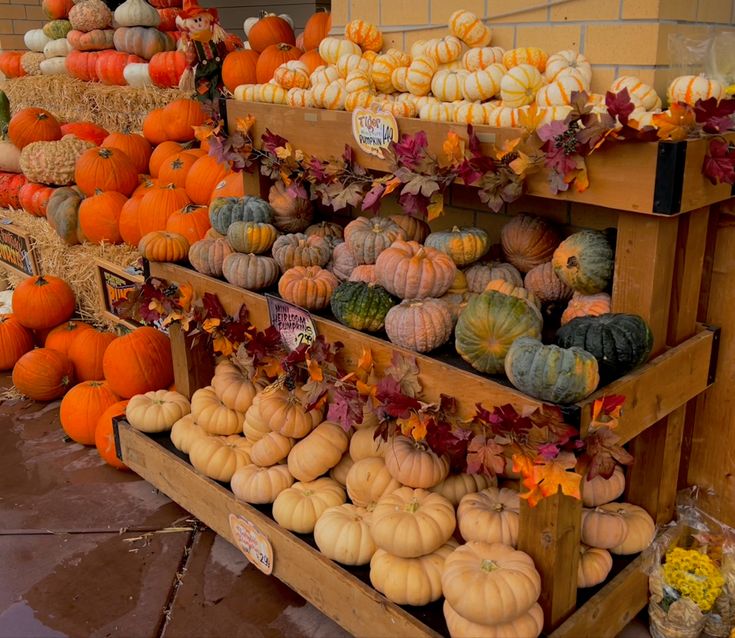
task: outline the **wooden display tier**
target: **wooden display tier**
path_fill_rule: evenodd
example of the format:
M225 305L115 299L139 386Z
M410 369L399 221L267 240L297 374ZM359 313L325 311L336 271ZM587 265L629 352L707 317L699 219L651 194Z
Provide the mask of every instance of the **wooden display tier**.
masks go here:
M611 144L586 158L591 188L581 194L573 190L555 195L549 190L547 169L528 176L527 193L534 196L598 205L623 211L669 215L693 210L731 197L731 185L712 186L701 173L702 163L708 147L708 138L675 142L629 143ZM357 148L352 135L352 114L348 112L227 100L227 118L230 123L251 114L256 119L251 134L257 147L260 143L260 138L267 128L288 140L294 148L322 159L341 156L346 143L354 148L357 162L363 167L378 171L389 171L389 162L364 152ZM429 152L438 155L450 129L466 139L466 125L426 121L413 118L397 118L399 134L412 134L425 130L429 141ZM512 128L495 128L479 125L474 128L482 145L497 144L520 137L520 130ZM735 141L735 132L724 136ZM478 199L478 209L483 206Z
M278 525L272 518L270 506L252 506L237 499L229 489L197 472L187 461L187 457L173 448L166 434L152 437L136 430L123 420L115 422L116 454L125 464L232 544L237 546L229 521L231 513L253 523L273 547L273 574L353 635L369 637L378 636L429 638L448 635L440 601L421 607L401 607L388 600L370 585L368 567L348 568L338 565L319 552L311 535L296 535ZM589 592L579 591L586 600L560 628L550 635L554 638L580 638L593 635L599 638L613 638L647 601L648 579L642 568L642 558L620 557L612 569L616 574L608 583Z

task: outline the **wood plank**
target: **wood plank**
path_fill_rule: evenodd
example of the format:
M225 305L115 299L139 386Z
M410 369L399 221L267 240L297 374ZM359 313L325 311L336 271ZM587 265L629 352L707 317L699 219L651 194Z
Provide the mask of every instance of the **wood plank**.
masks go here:
M273 574L344 628L357 636L376 636L435 637L439 634L359 580L255 508L237 500L231 492L215 482L197 473L192 466L159 445L153 440L123 422L118 425L120 447L125 464L166 495L202 521L230 543L235 544L229 522L229 513L242 516L257 526L272 544L274 556Z
M359 333L336 322L313 316L318 333L325 336L330 341L341 341L344 345L344 362L349 367L356 367L363 346L370 348L378 371L390 366L393 353L397 351L418 361L425 400L431 402L438 401L442 392L447 392L447 387L436 381L443 379L452 379L451 391L458 401L458 407L461 417L468 418L474 414L476 402L481 401L487 406L510 403L519 408L541 406L542 402L484 376L460 369L441 361L400 348L391 343L363 333ZM228 313L234 314L242 304L247 304L250 319L260 331L270 325L266 301L264 296L200 274L184 267L164 262L151 262L151 275L177 283L189 282L192 286L194 294L200 296L205 292L215 293Z
M709 140L705 138L692 143L687 143L687 149L683 185L681 211L688 211L729 199L731 195L731 187L728 183L714 186L702 175L702 167L705 155L709 147ZM723 135L730 142L735 141L735 133L730 132Z
M583 435L587 433L592 414L592 408L595 400L606 395L618 394L626 396L626 401L616 434L626 443L657 421L678 408L705 390L709 385L708 377L714 339L714 332L704 329L697 334L676 347L671 348L642 367L602 388L579 403L581 418L580 428Z
M196 390L209 385L214 373L214 365L210 349L205 346L202 334L199 339L188 337L184 334L179 323L174 322L169 327L169 336L171 343L174 371L174 381L177 391L190 399Z
M588 638L593 635L597 638L613 638L646 606L648 599L648 577L644 571L643 556L638 556L566 621L550 634L549 638Z
M653 356L659 353L666 343L670 302L675 260L676 241L678 226L677 218L649 217L621 212L618 227L612 300L612 311L641 315L649 324L654 336Z
M549 630L564 620L576 608L577 584L577 568L579 561L579 552L582 504L581 500L559 494L542 499L534 508L529 507L527 501L521 500L518 548L532 557L541 576L541 595L538 601L544 611L545 629Z

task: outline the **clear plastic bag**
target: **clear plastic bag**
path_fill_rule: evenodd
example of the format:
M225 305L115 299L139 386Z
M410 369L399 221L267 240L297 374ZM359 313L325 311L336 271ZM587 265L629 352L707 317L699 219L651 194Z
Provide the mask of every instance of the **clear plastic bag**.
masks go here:
M735 31L717 31L704 38L690 38L678 33L670 34L668 43L669 53L675 75L696 75L703 74L710 79L715 80L727 87L735 84Z

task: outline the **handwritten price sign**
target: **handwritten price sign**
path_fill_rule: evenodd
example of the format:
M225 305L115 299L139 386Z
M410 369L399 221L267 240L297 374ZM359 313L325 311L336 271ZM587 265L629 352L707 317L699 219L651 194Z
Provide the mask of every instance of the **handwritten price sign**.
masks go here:
M358 108L353 111L352 124L353 136L360 149L381 159L385 158L382 151L389 148L391 143L398 141L398 127L395 117L390 113L362 108Z
M316 328L308 311L277 297L266 294L271 324L278 330L285 345L291 352L303 344L311 344L317 335Z
M269 540L254 524L242 516L230 513L229 517L229 521L234 541L236 545L251 563L255 565L258 569L266 574L270 575L273 570L273 550Z

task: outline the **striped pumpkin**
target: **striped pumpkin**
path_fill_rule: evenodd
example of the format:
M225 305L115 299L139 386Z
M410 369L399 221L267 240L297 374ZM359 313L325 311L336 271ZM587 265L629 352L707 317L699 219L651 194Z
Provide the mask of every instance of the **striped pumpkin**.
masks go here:
M355 69L348 72L345 78L345 87L348 94L351 93L363 91L370 91L372 87L371 86L369 72L359 69Z
M341 78L346 78L350 71L359 70L369 74L372 64L366 59L360 55L352 53L339 58L336 65L337 70Z
M256 101L265 103L276 104L287 104L287 90L279 85L270 83L259 85L259 87L256 91Z
M462 99L462 78L458 73L450 71L437 71L434 75L431 82L431 92L440 100L447 102L453 102Z
M553 121L564 120L571 111L571 106L562 105L558 106L552 106L538 109L538 121L537 126L547 124Z
M309 87L310 83L308 68L303 62L296 60L291 60L280 65L274 72L273 81L280 86L286 89L296 88L300 88L304 89Z
M462 95L466 100L475 101L484 101L493 97L499 93L500 89L500 83L505 73L505 68L500 64L495 63L485 68L470 72L463 76L462 83Z
M485 111L479 102L465 102L455 107L453 118L455 122L459 123L479 125L486 123L486 116Z
M520 127L520 119L522 114L528 107L516 108L512 108L507 106L493 107L489 107L485 106L487 121L487 125L498 128L515 127Z
M394 88L399 92L404 93L408 92L406 81L409 68L408 66L403 66L395 68L391 76L391 81Z
M539 89L543 86L543 77L537 68L529 64L520 64L509 69L503 77L501 81L500 94L505 105L509 107L519 107L530 104L533 102Z
M426 54L435 60L439 64L445 64L459 59L462 53L462 42L456 36L447 36L443 38L431 40L426 47Z
M563 105L567 105L571 104L572 93L584 91L585 87L582 79L575 75L567 74L562 74L549 84L544 86L539 89L536 95L536 101L539 107L543 107Z
M401 66L397 58L389 54L383 54L376 57L373 63L371 73L372 81L376 89L382 93L388 94L395 91L392 81L392 75L395 69Z
M725 87L719 82L715 80L710 80L703 76L688 75L677 77L672 81L667 90L667 97L669 104L679 102L683 102L689 105L694 106L698 99L704 100L715 97L718 101L726 97Z
M592 74L592 68L590 63L585 56L572 50L563 50L551 55L546 62L545 76L547 81L551 82L556 79L559 75L574 72L579 73L585 82L586 86L590 85Z
M346 39L358 45L364 50L381 51L383 44L383 37L378 27L361 19L355 19L348 23L345 28L345 35Z
M427 103L419 109L419 118L423 120L442 122L452 122L454 114L454 105L440 102L433 103Z
M241 101L251 102L255 101L256 95L260 85L256 84L244 84L237 86L233 94L235 99Z
M315 87L312 91L313 100L316 106L331 110L344 110L345 106L346 95L345 84L343 80L339 80L326 85L322 85Z
M548 54L540 48L534 47L520 47L506 51L503 57L503 63L506 68L510 69L517 66L527 64L536 67L539 72L544 72L548 58Z
M347 39L332 37L325 37L318 46L319 55L329 64L336 64L341 56L353 53L361 55L362 51L359 45Z
M643 82L639 78L632 76L621 76L614 81L609 90L614 93L620 92L624 89L627 89L633 103L641 106L647 110L653 110L661 107L661 100L653 87Z
M432 79L437 70L437 62L431 57L427 55L415 58L411 63L406 78L406 85L409 92L414 95L421 96L427 95L431 88ZM375 76L373 73L373 79L376 84L377 89L382 91L375 80Z
M448 25L451 33L470 47L484 47L490 43L492 36L490 29L473 13L463 9L459 9L450 16Z
M505 50L500 47L484 47L469 49L462 58L462 62L466 70L470 71L474 71L486 68L491 65L498 63L502 64Z
M375 96L369 91L359 91L357 92L348 92L345 102L345 111L351 112L358 108L364 108L369 106Z
M328 84L339 79L340 78L339 73L335 65L323 65L316 68L310 75L310 83L313 88L320 85Z
M294 107L313 107L314 103L312 97L312 93L311 89L293 88L287 92L287 105Z

